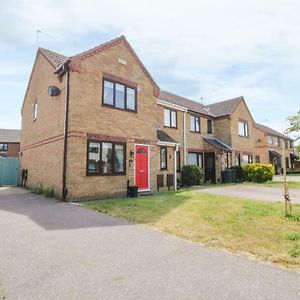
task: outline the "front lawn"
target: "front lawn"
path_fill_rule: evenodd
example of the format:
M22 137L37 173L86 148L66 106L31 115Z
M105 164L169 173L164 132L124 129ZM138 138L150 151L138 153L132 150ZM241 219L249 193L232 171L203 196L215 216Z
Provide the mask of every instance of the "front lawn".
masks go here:
M269 203L201 193L190 190L181 190L177 192L158 193L153 196L148 196L128 199L124 198L84 202L85 207L106 213L112 216L129 220L130 222L144 224L171 234L212 247L226 249L232 252L254 257L258 259L275 263L293 270L300 270L300 219L284 219L284 205L280 203ZM293 205L293 211L295 215L300 216L300 205Z

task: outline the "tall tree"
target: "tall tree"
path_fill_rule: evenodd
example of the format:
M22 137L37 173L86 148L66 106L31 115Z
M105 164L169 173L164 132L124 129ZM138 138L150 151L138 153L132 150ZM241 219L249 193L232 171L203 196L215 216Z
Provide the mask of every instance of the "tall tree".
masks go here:
M297 133L296 140L299 140L300 138L300 109L296 114L296 115L289 116L287 119L289 121L290 125L290 126L286 131L286 133L293 133L291 132Z

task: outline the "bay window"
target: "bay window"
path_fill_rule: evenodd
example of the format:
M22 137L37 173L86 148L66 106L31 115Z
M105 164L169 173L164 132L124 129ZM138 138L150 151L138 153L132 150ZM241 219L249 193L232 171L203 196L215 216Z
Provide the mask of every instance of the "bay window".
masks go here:
M126 147L125 143L100 141L88 141L88 148L87 171L87 175L121 175L126 173L126 168L125 164L126 158Z

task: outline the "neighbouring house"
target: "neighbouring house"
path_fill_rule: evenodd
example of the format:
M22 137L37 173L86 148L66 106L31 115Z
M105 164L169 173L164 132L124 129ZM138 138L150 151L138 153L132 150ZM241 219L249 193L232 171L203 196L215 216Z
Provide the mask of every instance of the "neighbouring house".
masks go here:
M20 136L21 130L15 129L0 129L0 156L3 157L17 157L19 156L20 146Z
M184 164L197 164L205 169L205 182L219 182L221 178L221 171L231 165L252 162L254 157L263 156L260 152L270 150L257 147L256 125L242 97L205 106L199 103L160 89L126 39L122 36L85 52L69 57L42 48L38 49L22 107L21 158L21 169L28 169L28 186L52 187L57 194L65 199L87 198L126 194L127 185L137 185L140 192L154 191L158 189L176 188L181 168Z
M269 163L273 165L275 169L276 175L282 172L284 160L286 165L287 171L293 171L295 167L295 161L299 158L295 151L294 143L293 139L286 136L273 129L261 124L255 123L255 126L258 132L256 132L257 139L256 142L256 149L257 149L262 163Z

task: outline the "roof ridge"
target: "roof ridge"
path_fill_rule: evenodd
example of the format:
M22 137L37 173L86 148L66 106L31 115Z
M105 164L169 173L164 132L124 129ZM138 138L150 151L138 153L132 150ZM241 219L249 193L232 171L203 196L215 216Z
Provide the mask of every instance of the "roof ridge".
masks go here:
M208 106L212 105L219 104L226 102L237 100L241 100L245 97L241 96L240 96L233 98L229 99L216 102L211 103L206 106Z

